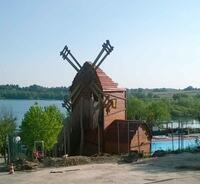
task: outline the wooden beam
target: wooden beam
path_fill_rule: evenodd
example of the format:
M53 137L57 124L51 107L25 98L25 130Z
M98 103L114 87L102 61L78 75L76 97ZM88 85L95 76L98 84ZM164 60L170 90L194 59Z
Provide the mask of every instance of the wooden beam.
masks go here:
M94 83L93 84L93 85L98 92L105 97L105 99L103 103L105 108L106 106L107 108L106 104L110 105L108 106L112 105L108 103L111 103L108 101L110 101L109 97L110 99L110 96L123 100L126 100L126 98L116 96L116 95L109 94L107 93L103 93L101 89Z
M129 146L130 138L130 132L129 128L130 130L129 123L130 122L126 122L128 123L128 129L127 127L128 131L128 141L127 139L128 143L127 147L128 145L128 154L130 151L130 144Z
M70 53L72 52L69 52L69 54L75 62L79 67L81 70L81 66L74 56Z
M64 56L63 59L64 61L66 59L78 73L79 70L71 60L66 56Z
M138 126L137 134L138 138L138 151L140 154L140 137L139 130L140 126Z
M120 152L120 136L119 127L120 129L119 124L119 120L117 123L117 131L118 145L118 155Z
M100 126L98 121L98 152L99 156L101 152L100 145L101 144L100 137Z
M96 84L92 82L89 86L89 87L92 91L93 92L98 96L99 92L101 95L104 95L102 91ZM73 97L72 104L73 104L80 95L80 94L86 86L79 85L81 86L77 89L76 88L76 92L73 92L74 96L75 97L71 96Z
M119 110L115 112L105 115L108 116L116 114L126 110L125 108L120 110Z
M128 99L127 94L128 94L126 89L125 94L125 110L126 108L125 115L125 120L127 120L127 115L128 117L127 113Z
M101 94L99 89L97 90L95 86L96 85L93 81L89 86L93 93L98 97L100 93Z
M108 41L107 39L105 44L104 42L102 46L103 48L102 49L94 61L92 65L94 67L95 67L95 70L98 68L105 59L112 51L114 47L110 45L109 39ZM101 59L99 63L97 64L98 61L101 57L103 54L105 50L106 53L102 59ZM96 66L95 66L96 64L98 65Z
M65 98L64 101L64 103L62 103L62 107L66 108L69 113L71 110L71 102L69 101L70 100Z
M110 53L106 53L104 56L97 65L96 64L95 70L99 67L109 54Z
M64 155L66 155L66 121L63 128L64 144Z
M126 98L120 97L117 96L112 94L106 93L103 94L108 95L122 100L126 101Z
M104 48L102 48L102 49L94 61L92 65L94 67L98 61L99 59L102 55L104 51Z
M73 97L76 93L80 87L82 85L78 84L73 90L70 95L70 98L74 98Z
M102 95L105 96L105 95L101 89L94 83L93 84L93 85L98 92Z
M81 132L80 147L80 155L84 154L83 153L84 139L84 134L83 119L83 99L81 96L81 99L80 104L81 102L80 107L80 124Z
M93 93L98 97L99 95L93 86L89 85L91 86L89 86Z
M106 44L105 42L102 46L104 50L105 52L106 50L106 53L102 59L100 61L95 68L95 70L98 68L105 59L112 51L114 47L110 45L110 44L109 40L106 40Z
M81 86L74 97L73 96L72 103L73 105L74 103L80 95L80 94L83 90L85 87Z
M69 156L70 154L70 148L71 144L70 146L71 139L70 141L71 127L71 117L70 115L69 125L68 123L67 130L67 151Z
M110 96L109 98L109 94L108 96L104 96L105 98L103 101L103 105L105 108L107 103L108 104Z
M79 69L68 57L68 53L76 63L77 65L77 62L79 67L80 64L78 62L70 52L70 51L67 46L67 44L62 51L60 53L61 57L62 55L63 60L67 60L71 65L78 73Z

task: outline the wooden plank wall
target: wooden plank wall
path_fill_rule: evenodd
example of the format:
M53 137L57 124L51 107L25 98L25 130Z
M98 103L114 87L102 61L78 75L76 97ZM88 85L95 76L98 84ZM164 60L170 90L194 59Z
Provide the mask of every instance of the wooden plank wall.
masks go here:
M151 143L151 136L150 132L145 124L141 122L125 121L121 120L117 120L113 122L106 128L104 136L104 144L105 152L112 154L127 153L132 151L136 151L145 155L150 155Z

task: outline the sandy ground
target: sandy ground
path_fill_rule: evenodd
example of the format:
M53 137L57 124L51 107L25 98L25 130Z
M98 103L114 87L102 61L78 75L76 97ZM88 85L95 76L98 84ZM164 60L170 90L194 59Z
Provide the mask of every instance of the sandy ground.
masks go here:
M13 175L9 175L6 173L0 173L0 184L13 184L11 183L20 184L62 184L66 183L73 184L99 184L101 183L105 184L109 183L126 184L149 184L153 183L170 184L200 184L200 154L183 153L185 154L173 155L169 155L164 157L158 158L146 159L139 161L135 163L127 164L108 163L100 164L92 164L76 166L69 167L53 168L48 168L33 172L17 172ZM51 171L58 172L60 173L51 173Z

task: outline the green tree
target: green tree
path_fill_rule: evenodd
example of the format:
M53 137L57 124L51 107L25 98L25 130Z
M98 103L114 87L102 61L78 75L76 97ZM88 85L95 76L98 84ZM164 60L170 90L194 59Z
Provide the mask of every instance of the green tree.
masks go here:
M146 111L146 120L148 124L149 122L150 126L158 125L156 126L159 126L164 121L168 121L170 118L170 111L168 106L166 102L162 101L156 101L152 102L147 106Z
M28 146L30 152L31 151L32 153L34 145L34 141L44 141L44 146L46 151L50 151L57 142L57 138L61 130L63 123L63 117L61 113L57 107L55 106L41 107L36 104L32 106L31 106L28 112L24 115L24 119L22 120L21 131L22 142Z
M16 119L11 112L10 112L6 109L0 109L0 153L5 156L6 146L6 140L7 136L13 133L16 127Z
M128 111L127 116L128 114L128 119L137 120L144 120L145 116L145 105L144 101L141 100L135 97L129 97L128 100Z

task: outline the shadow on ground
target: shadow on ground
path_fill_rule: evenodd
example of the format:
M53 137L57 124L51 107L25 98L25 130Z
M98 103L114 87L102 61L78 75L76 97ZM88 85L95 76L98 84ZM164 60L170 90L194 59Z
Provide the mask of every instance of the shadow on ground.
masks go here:
M129 163L132 167L133 169L131 170L139 170L147 172L155 173L162 172L172 172L191 171L200 171L200 153L181 153L179 154L170 154L163 157L152 158L142 159L138 160L137 162Z

